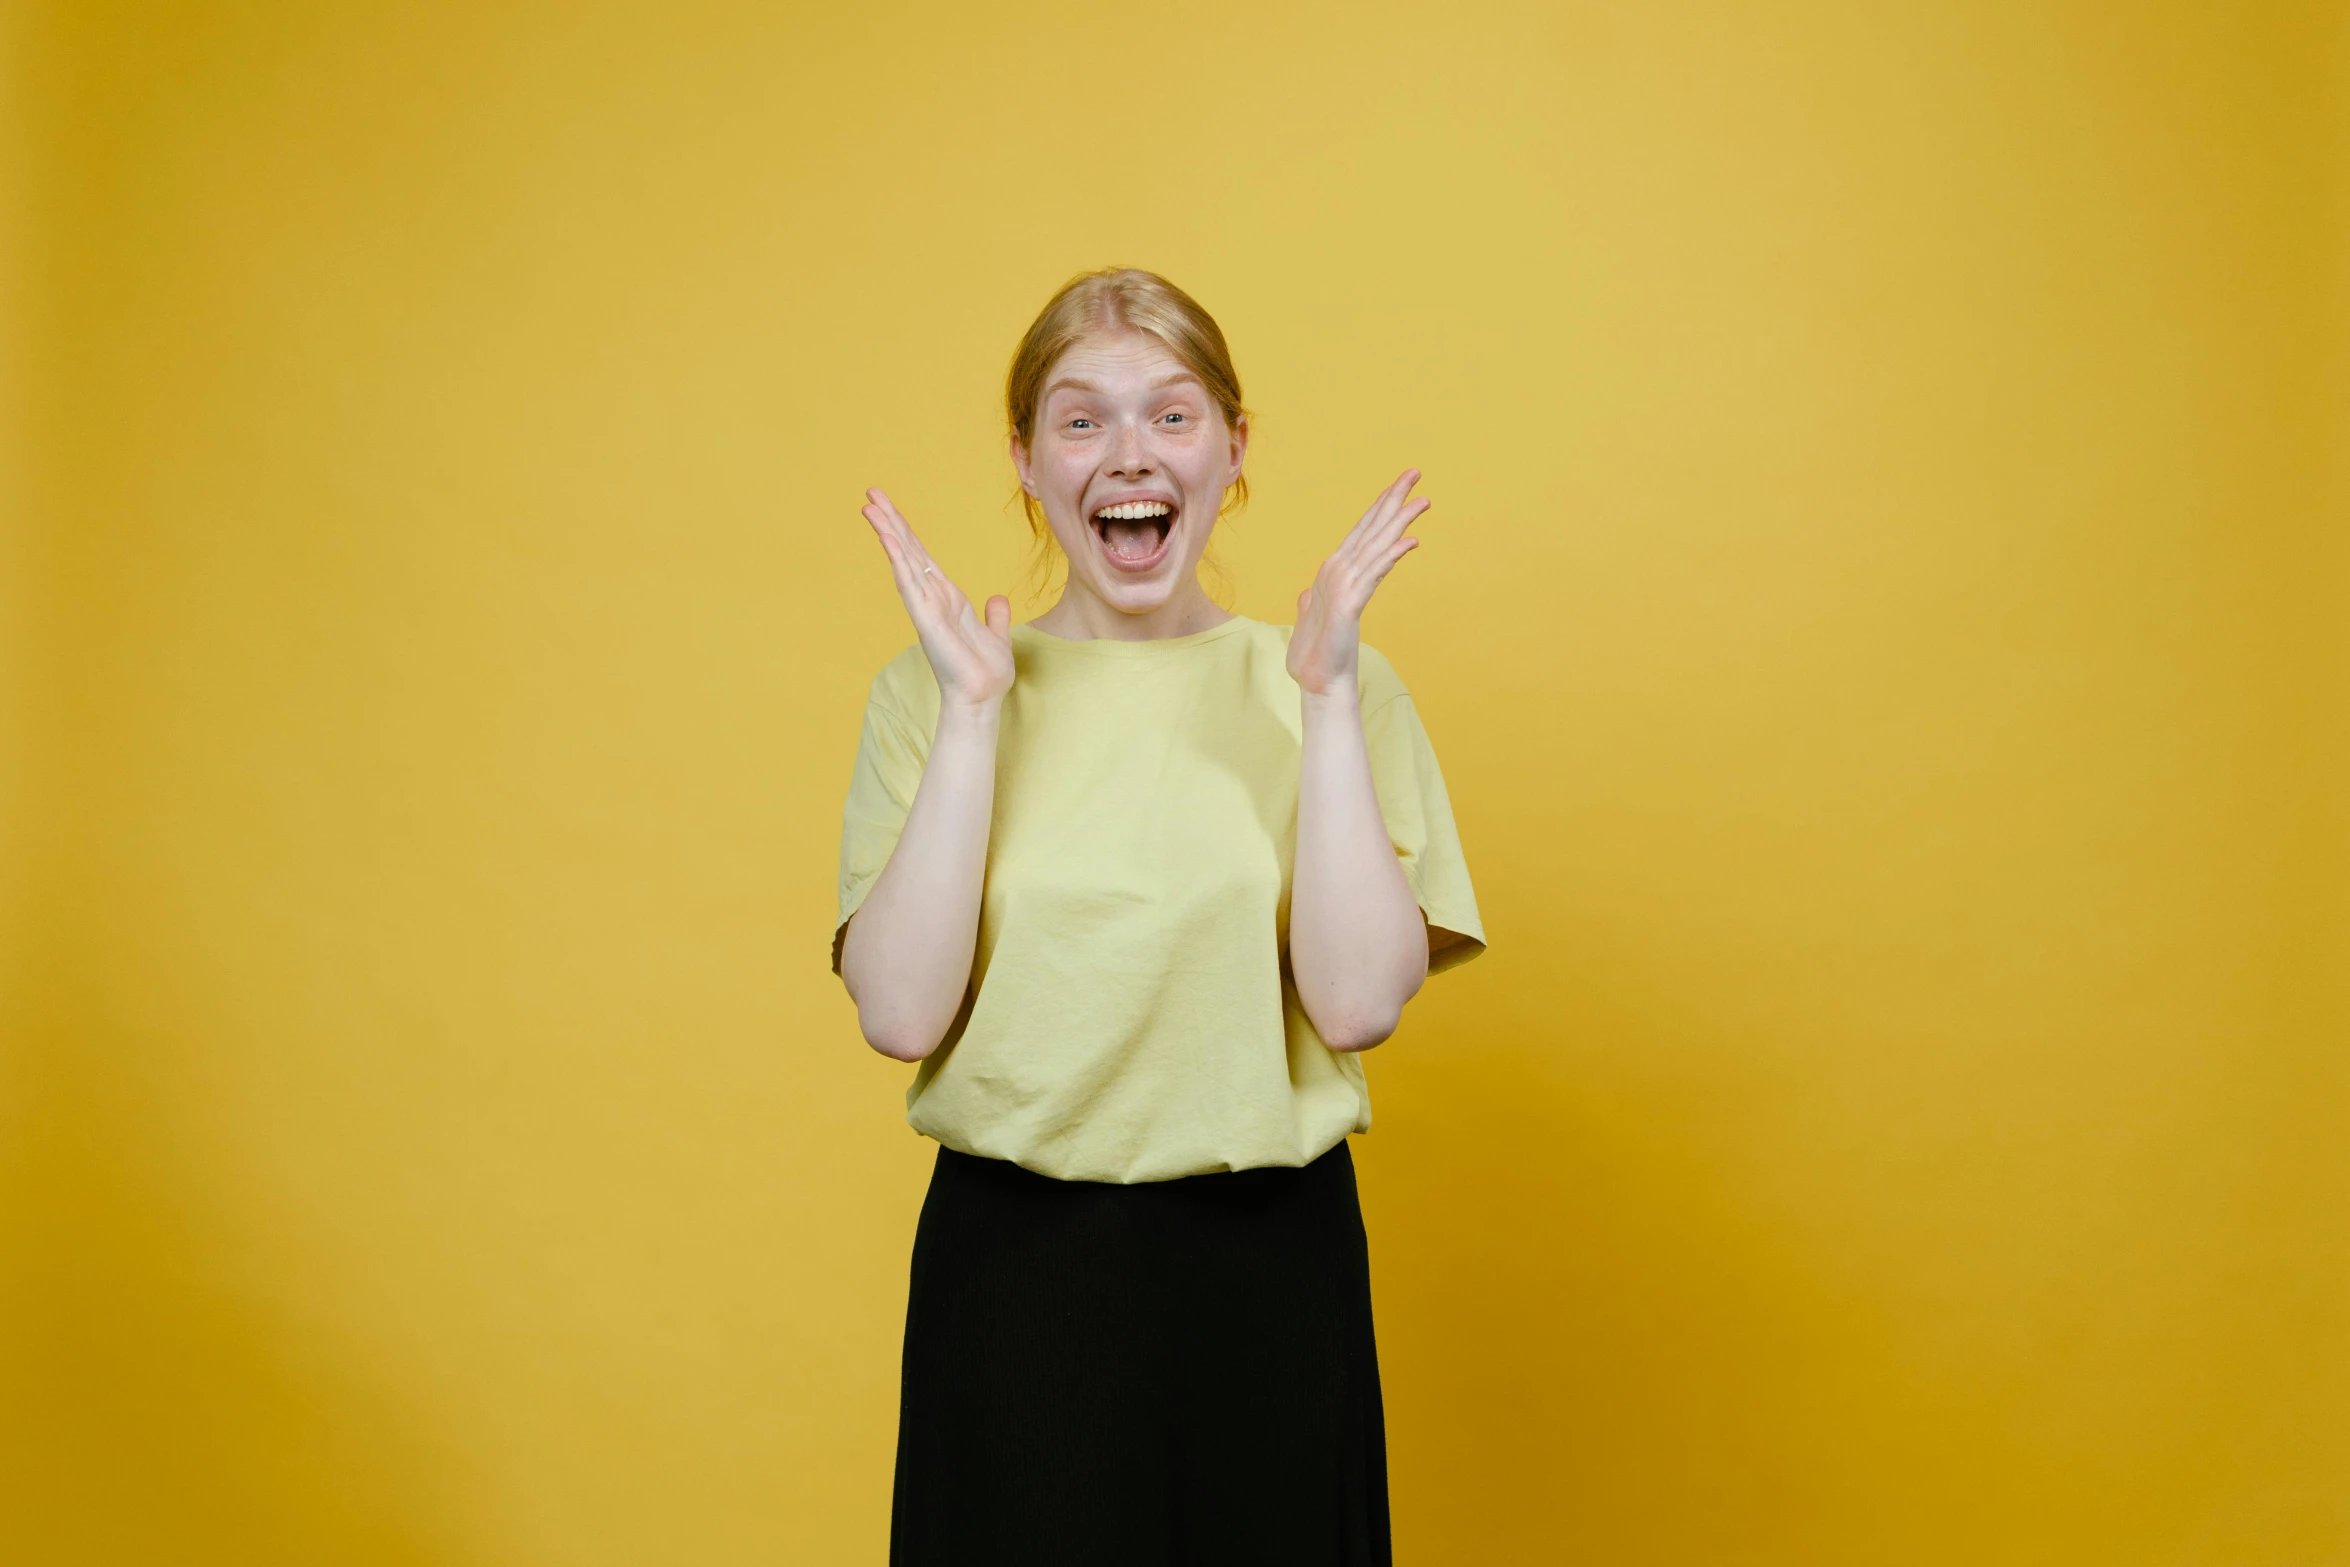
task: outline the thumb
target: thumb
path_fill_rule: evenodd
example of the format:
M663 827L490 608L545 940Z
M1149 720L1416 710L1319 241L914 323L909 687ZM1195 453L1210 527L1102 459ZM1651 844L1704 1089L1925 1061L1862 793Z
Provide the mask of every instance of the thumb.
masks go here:
M1299 595L1297 602L1298 613L1301 619L1310 612L1314 591L1311 585Z
M985 620L990 632L999 637L1008 638L1011 611L1008 599L1001 594L989 598L985 607Z

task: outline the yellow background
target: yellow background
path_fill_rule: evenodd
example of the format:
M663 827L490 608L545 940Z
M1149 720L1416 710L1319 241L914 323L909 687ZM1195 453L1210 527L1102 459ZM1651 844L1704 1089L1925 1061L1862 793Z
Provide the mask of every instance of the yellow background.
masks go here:
M1067 273L1116 260L1165 270L1221 317L1259 413L1250 506L1225 541L1241 611L1279 621L1318 555L1407 462L1438 504L1370 627L1413 685L1446 766L1494 950L1432 985L1369 1064L1379 1125L1360 1142L1389 1405L1398 1554L1407 1562L2312 1564L2350 1562L2350 376L2350 43L2339 4L1445 4L1360 6L78 4L6 12L4 582L7 1014L0 1557L20 1563L826 1563L882 1560L906 1255L929 1158L825 965L838 813L867 677L909 638L856 500L883 482L970 591L1012 587L1024 556L995 398L1017 332Z

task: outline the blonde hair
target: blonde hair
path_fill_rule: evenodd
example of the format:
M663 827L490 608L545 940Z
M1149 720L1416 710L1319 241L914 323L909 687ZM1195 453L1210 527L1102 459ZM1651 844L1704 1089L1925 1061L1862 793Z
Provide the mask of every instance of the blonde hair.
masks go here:
M1006 380L1006 408L1009 432L1025 451L1030 448L1045 378L1066 351L1090 335L1121 330L1139 332L1156 340L1200 380L1230 429L1239 430L1249 417L1226 341L1215 319L1184 291L1158 274L1138 268L1109 268L1077 275L1053 295L1029 327L1014 354ZM1036 575L1040 587L1049 577L1055 543L1040 502L1023 488L1019 493L1037 545ZM1218 512L1221 518L1247 504L1246 475L1236 478ZM1221 567L1210 559L1202 563L1220 579Z

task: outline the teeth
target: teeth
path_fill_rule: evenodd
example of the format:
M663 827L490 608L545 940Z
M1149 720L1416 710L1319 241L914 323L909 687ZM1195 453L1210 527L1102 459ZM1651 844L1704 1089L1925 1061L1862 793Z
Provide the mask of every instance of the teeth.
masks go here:
M1172 509L1167 503L1152 501L1138 501L1107 507L1097 514L1097 518L1103 520L1141 520L1170 515Z

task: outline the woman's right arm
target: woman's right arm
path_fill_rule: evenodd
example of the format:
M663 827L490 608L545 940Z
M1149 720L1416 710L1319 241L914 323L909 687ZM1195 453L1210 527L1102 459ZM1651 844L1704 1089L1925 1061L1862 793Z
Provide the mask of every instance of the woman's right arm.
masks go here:
M974 957L992 812L997 737L1002 701L1013 680L1009 601L1000 595L988 600L984 621L930 558L884 493L872 489L863 512L883 546L899 591L939 685L941 700L937 729L908 818L884 869L850 921L843 939L841 974L858 1009L860 1030L875 1050L901 1060L919 1060L934 1051L961 1009Z
M900 1060L917 1061L935 1050L961 1007L973 962L990 825L1000 700L977 707L942 704L935 738L904 828L883 871L849 923L844 939L841 974L858 1008L860 1031L875 1050Z

